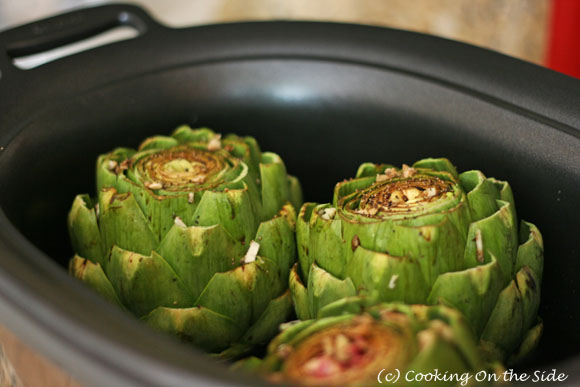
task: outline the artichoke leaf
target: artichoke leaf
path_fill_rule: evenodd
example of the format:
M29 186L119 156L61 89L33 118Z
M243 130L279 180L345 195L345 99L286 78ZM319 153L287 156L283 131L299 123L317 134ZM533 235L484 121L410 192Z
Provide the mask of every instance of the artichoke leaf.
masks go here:
M150 256L143 255L114 246L111 251L106 274L123 304L137 316L143 316L160 306L180 308L193 306L195 300L179 277L162 256L153 251Z
M444 158L428 158L417 161L413 164L413 168L429 169L431 170L450 173L454 179L458 179L459 175L455 167L448 159Z
M350 278L341 280L333 276L328 272L314 264L313 264L310 271L307 289L308 304L310 308L310 316L317 316L319 310L328 304L345 297L354 296L357 294L355 286Z
M244 327L229 317L225 316L203 307L180 308L158 307L142 318L148 325L157 330L172 334L187 342L190 342L197 347L209 352L217 352L225 349L237 342L244 332Z
M358 294L380 302L391 301L400 301L408 303L419 303L426 299L429 293L430 286L422 272L421 267L416 259L405 257L397 257L369 250L361 246L356 249L352 259L347 266L346 271L356 287Z
M289 199L289 192L288 177L285 166L282 160L277 154L270 152L263 152L261 162L259 167L260 173L261 190L262 204L262 219L269 219L275 216L284 203Z
M289 191L289 195L288 199L292 205L295 209L299 209L303 202L303 198L301 185L299 181L295 176L289 175L288 177Z
M105 256L104 249L98 225L96 212L88 195L77 195L75 198L67 219L69 232L72 246L75 252L79 255L95 263L105 265Z
M306 288L303 283L298 272L297 264L295 264L290 273L289 282L289 286L291 293L292 300L295 310L297 317L302 320L307 320L315 317L311 315L309 303L308 294Z
M278 297L283 290L282 283L279 274L279 269L276 263L266 258L258 256L255 261L243 264L227 272L215 274L209 282L195 303L195 305L203 306L223 315L233 318L246 329L261 316L271 299Z
M467 267L474 267L485 262L486 263L491 261L492 256L496 258L500 264L503 276L503 284L507 284L513 277L513 272L516 258L517 248L517 226L512 216L510 209L510 203L498 200L499 210L488 217L472 223L469 229L464 259Z
M281 280L285 285L288 279L290 269L295 260L296 252L295 233L294 235L296 213L291 204L287 203L282 208L275 217L267 221L262 222L259 227L255 237L255 241L260 244L260 255L270 259L278 264L280 271Z
M541 283L543 274L544 258L543 240L540 232L536 226L528 222L522 221L520 228L520 243L517 252L515 268L515 272L518 272L522 267L527 266L533 272L537 279L538 287Z
M156 251L163 256L174 271L181 274L182 281L188 288L194 299L197 299L215 273L228 271L240 265L240 259L247 249L241 242L237 241L219 224L207 227L198 226L184 227L175 224L160 244Z
M196 226L203 226L207 227L219 224L236 240L245 243L249 243L253 238L256 233L258 226L258 220L255 213L250 195L247 189L231 190L221 192L205 191L201 200L189 224Z
M306 282L308 279L308 275L311 266L314 261L314 256L310 251L310 220L314 209L317 205L317 203L305 203L300 210L296 224L296 236L298 259L302 277Z
M247 353L256 346L268 343L269 339L276 335L279 331L279 326L288 319L292 312L292 302L288 290L280 296L271 300L265 310L255 323L252 325L238 341L238 342L218 355L219 358L230 359L238 358Z
M116 292L103 270L100 264L76 255L69 261L69 271L72 275L85 283L107 300L119 306L123 307Z
M490 180L486 178L482 172L475 170L463 172L459 176L459 182L463 189L467 194L467 198L471 211L473 221L475 221L488 217L498 210L497 201L500 197L497 186Z
M435 282L428 297L427 302L432 305L440 303L453 307L462 312L466 319L471 325L478 336L482 333L485 324L489 318L495 305L500 293L503 289L502 282L502 273L501 268L496 259L492 257L492 262L462 271L445 273L439 276Z
M159 136L153 136L146 139L139 145L138 151L151 150L157 150L170 148L179 145L178 140L173 137L167 136L157 135Z
M139 254L148 255L158 245L158 239L151 229L148 221L135 200L134 195L130 193L117 193L116 188L106 188L99 192L99 200L100 216L99 220L100 232L105 247L105 251L109 252L114 245L126 250L132 251Z
M216 136L216 133L210 129L205 127L193 129L187 125L182 125L175 129L171 136L177 140L181 144L200 142L208 142Z
M352 255L352 249L345 247L346 242L343 238L342 227L342 223L336 215L336 211L328 204L323 204L315 207L312 212L310 220L309 240L307 247L311 256L315 258L316 263L334 276L340 278L344 278L346 274L345 271L347 263Z

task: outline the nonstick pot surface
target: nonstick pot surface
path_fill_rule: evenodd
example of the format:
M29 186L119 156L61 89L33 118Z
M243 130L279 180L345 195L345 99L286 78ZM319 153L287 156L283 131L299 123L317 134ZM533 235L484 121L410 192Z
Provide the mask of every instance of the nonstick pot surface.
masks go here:
M15 70L6 54L0 62L0 229L0 321L57 361L84 382L126 384L245 383L186 347L153 333L108 305L67 276L65 267L72 254L64 221L75 193L94 193L94 169L96 156L117 146L135 146L148 135L168 133L182 123L257 137L263 149L280 153L289 172L301 178L306 201L330 201L334 182L353 176L362 161L409 163L422 157L449 157L461 170L480 169L488 175L509 181L513 188L519 217L535 223L543 233L546 259L540 312L546 328L539 350L520 369L556 368L570 374L569 382L580 380L580 329L578 244L580 204L580 81L491 52L448 41L406 32L358 26L311 23L250 23L171 30L158 25L139 9L131 6L111 6L85 10L56 20L98 20L91 31L126 22L140 28L142 36L58 61L27 72ZM49 43L31 37L29 28L0 33L0 42L8 53L25 53L69 40L61 31ZM76 38L90 33L86 28L73 31Z

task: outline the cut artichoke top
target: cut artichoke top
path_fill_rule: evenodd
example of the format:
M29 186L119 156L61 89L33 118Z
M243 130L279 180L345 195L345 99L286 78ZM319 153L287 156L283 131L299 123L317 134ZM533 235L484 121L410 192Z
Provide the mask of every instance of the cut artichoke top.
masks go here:
M263 361L250 359L239 362L235 367L256 372L273 382L315 386L365 386L393 383L396 377L400 385L404 384L409 375L437 370L447 377L436 385L457 385L459 376L464 373L474 373L486 367L477 348L475 338L459 312L450 308L439 306L429 307L424 305L378 304L367 308L365 300L358 298L340 300L324 308L319 319L302 321L286 328L270 343L267 354Z
M287 379L307 385L346 385L357 382L366 381L374 381L382 369L404 369L416 349L415 344L410 337L412 333L410 327L404 325L394 328L375 319L368 315L362 315L316 333L300 342L285 360L284 373ZM393 313L393 317L400 317Z
M463 193L451 172L443 172L420 168L411 168L406 165L400 170L386 165L376 166L371 170L369 165L362 165L356 179L338 183L335 189L334 201L337 207L341 209L340 214L344 219L356 221L366 221L361 215L371 220L399 220L415 218L455 207L460 203ZM374 175L365 175L375 171Z
M134 169L128 170L127 176L134 182L165 195L170 195L175 192L180 193L187 191L196 191L204 189L214 188L227 182L231 179L239 177L245 166L237 159L228 158L227 152L210 151L195 147L192 143L160 151L154 150L140 152L129 159L128 166L135 165Z

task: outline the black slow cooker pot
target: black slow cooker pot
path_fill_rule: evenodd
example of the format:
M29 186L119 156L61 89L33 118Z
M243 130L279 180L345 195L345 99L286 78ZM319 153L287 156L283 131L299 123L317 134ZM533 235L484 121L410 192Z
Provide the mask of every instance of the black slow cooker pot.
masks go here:
M580 379L580 265L580 82L555 72L480 48L415 33L355 25L301 22L240 23L180 29L163 27L136 6L112 5L77 11L0 33L0 321L26 342L53 359L82 382L92 385L220 385L258 382L226 370L190 348L150 330L105 302L67 274L65 268L71 254L64 220L75 193L94 192L94 163L97 155L120 145L134 146L145 136L168 132L181 123L256 136L264 148L281 154L289 171L301 179L307 201L330 201L334 182L354 175L356 166L364 160L400 164L428 156L447 156L462 170L475 168L512 183L520 216L538 225L544 234L546 260L540 314L545 320L545 333L538 351L517 370L556 369L569 375L566 382L576 386ZM139 37L77 54L27 71L14 68L13 58L56 47L120 25L130 25L139 31Z

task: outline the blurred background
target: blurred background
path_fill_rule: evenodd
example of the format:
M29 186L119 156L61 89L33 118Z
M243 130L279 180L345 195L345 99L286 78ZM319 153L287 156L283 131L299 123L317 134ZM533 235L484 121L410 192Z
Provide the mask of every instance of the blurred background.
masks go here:
M580 77L580 0L338 0L142 0L125 2L137 4L145 8L157 19L168 26L183 27L212 23L254 20L315 20L366 24L411 30L435 35L468 43L487 48L534 63L546 66L573 76ZM0 387L11 386L77 386L76 382L62 372L49 361L34 353L8 332L0 328ZM0 30L2 30L76 8L93 6L108 3L102 0L0 0ZM26 65L33 68L47 58L40 56Z
M159 20L172 27L183 27L209 23L251 20L292 19L359 23L418 31L465 42L488 48L569 74L580 77L580 0L345 0L137 0L129 2L143 6ZM111 2L102 0L1 0L0 5L0 30L28 22L74 8L92 6Z

